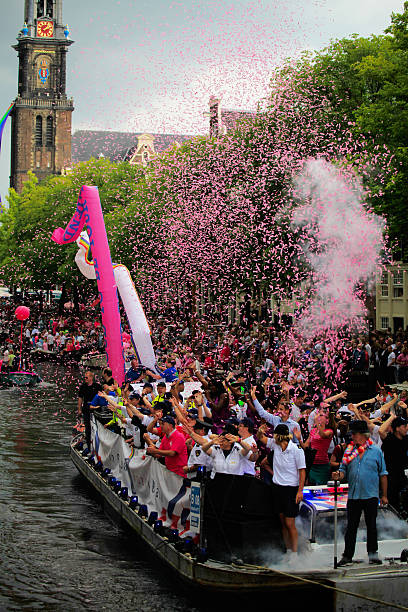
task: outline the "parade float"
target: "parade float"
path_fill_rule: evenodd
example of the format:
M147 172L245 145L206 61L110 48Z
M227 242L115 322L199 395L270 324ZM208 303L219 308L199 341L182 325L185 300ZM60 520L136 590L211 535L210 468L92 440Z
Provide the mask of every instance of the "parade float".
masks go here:
M384 509L384 528L380 532L379 550L385 561L381 566L369 565L363 550L364 542L358 542L356 553L364 558L349 567L336 568L337 530L335 539L329 527L334 521L344 525L347 488L342 486L339 497L330 487L306 488L297 525L302 539L297 566L287 566L281 541L279 518L273 514L273 489L264 482L254 477L223 474L208 475L199 467L193 481L176 475L142 449L131 448L121 436L109 430L92 417L92 453L84 445L82 433L72 439L70 450L72 460L78 470L99 494L104 505L145 542L152 552L188 584L217 591L236 592L271 592L288 598L288 589L304 605L315 603L318 596L319 605L331 610L405 609L408 604L407 524ZM106 343L107 362L120 385L124 379L124 360L117 288L118 284L132 334L132 342L141 364L151 366L155 360L148 324L135 289L127 272L120 279L111 260L97 187L82 187L75 214L65 230L58 228L52 238L61 245L78 241L77 264L86 276L97 281ZM325 525L325 542L320 542L321 524ZM397 530L387 530L390 521L398 524ZM86 224L88 238L80 233Z

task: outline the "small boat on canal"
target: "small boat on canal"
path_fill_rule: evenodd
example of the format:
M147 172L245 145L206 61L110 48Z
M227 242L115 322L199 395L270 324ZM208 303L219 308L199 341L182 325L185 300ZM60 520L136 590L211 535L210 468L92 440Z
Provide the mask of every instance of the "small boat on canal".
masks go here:
M41 378L36 372L20 371L0 371L0 388L21 387L33 387L37 385L42 382Z

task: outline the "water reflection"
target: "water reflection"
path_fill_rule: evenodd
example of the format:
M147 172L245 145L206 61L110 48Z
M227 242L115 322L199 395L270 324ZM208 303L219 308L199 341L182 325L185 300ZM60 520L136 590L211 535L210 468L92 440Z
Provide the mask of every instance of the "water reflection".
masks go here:
M78 370L63 369L51 364L41 364L37 369L46 382L33 390L0 390L0 472L3 476L0 491L1 537L0 572L0 610L27 610L66 611L82 609L93 610L162 610L164 606L169 610L195 610L193 602L174 582L173 576L164 570L137 539L111 522L95 499L89 487L77 473L68 456L68 448L76 406L76 392L81 376Z

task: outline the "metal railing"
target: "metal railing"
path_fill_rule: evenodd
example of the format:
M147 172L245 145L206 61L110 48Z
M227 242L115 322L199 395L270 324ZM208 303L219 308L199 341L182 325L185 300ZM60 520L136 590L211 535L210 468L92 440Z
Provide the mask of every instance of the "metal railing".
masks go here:
M17 107L25 106L29 107L36 106L34 107L53 108L73 108L74 103L72 98L68 99L52 99L30 98L22 98L18 97L15 103Z

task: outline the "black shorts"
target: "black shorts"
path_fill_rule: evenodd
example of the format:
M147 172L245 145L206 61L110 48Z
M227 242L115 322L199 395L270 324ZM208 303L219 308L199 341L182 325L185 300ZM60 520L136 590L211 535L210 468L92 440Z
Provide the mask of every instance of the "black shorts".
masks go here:
M294 518L298 515L299 509L299 504L296 503L296 497L298 490L298 486L283 486L273 483L274 503L274 508L277 513L283 515L288 518Z

